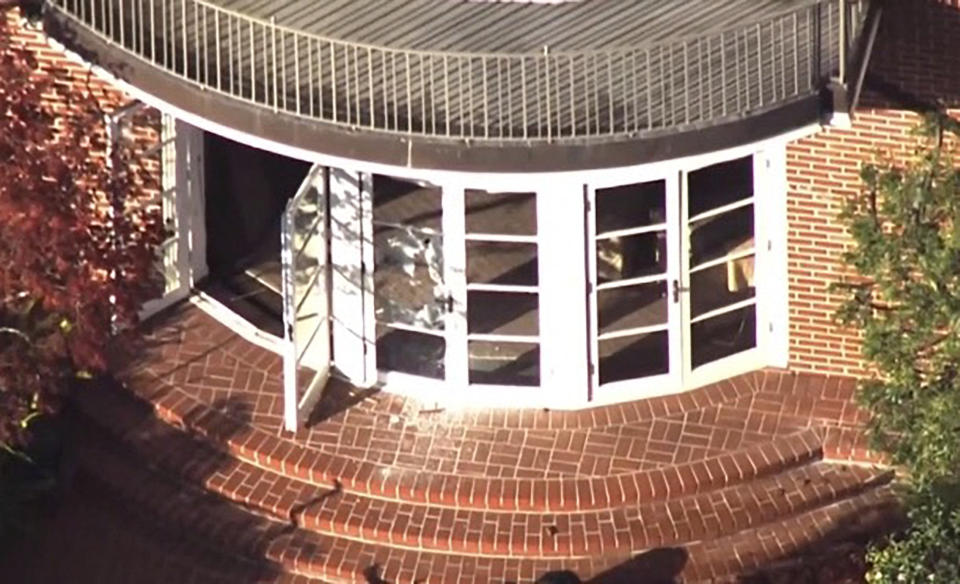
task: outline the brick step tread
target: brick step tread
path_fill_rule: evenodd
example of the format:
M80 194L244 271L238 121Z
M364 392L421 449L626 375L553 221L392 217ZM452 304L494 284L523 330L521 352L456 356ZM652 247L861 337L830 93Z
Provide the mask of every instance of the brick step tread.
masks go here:
M215 446L241 459L290 477L295 477L322 487L337 483L346 491L380 498L425 503L433 506L539 512L602 510L650 500L664 500L720 488L779 473L822 457L822 431L812 428L703 460L616 475L551 479L509 479L475 477L399 469L369 461L324 453L271 434L214 409L178 388L169 386L155 387L153 393L143 397L153 406L158 416L168 423L206 437ZM141 393L147 383L139 383Z
M585 580L597 574L636 565L637 556L627 552L576 559L548 558L509 558L406 549L314 533L271 519L194 487L177 484L143 467L80 441L80 458L97 470L90 475L101 484L103 490L171 530L226 555L235 555L257 562L265 559L280 566L284 571L337 584L356 584L382 580L396 584L512 581L533 582L544 573L569 569ZM686 546L683 574L692 581L737 573L803 550L832 532L834 538L855 528L868 515L863 511L887 500L888 487L880 486L834 504L710 541L695 542Z
M322 581L280 571L274 563L246 561L201 548L186 540L180 532L161 529L155 521L145 521L144 517L131 513L81 469L74 477L53 515L44 519L35 532L12 543L0 564L3 581L37 584L101 584L105 582L127 582L141 584L234 584L238 582L272 584L327 584Z
M268 561L291 573L338 584L365 584L371 581L406 582L420 581L424 566L439 568L440 572L460 573L464 558L451 555L396 548L311 532L244 507L205 490L200 486L174 482L110 448L89 439L87 434L75 442L76 453L84 473L98 484L99 489L127 506L134 512L150 517L167 531L181 534L205 548L250 562ZM506 561L501 558L477 559L499 565ZM556 568L557 564L543 563L544 572ZM519 567L522 560L506 560ZM529 569L538 562L531 561Z
M821 551L845 542L873 537L892 528L900 514L899 500L891 484L884 484L867 490L857 495L811 511L715 540L699 542L686 548L690 559L683 572L683 584L717 584L721 582L744 582L744 576L752 576L766 566L779 563L788 558L817 558Z
M890 477L887 472L815 462L755 481L666 501L653 501L610 510L548 514L490 510L438 508L420 504L372 498L330 487L322 488L254 466L221 453L153 417L145 406L136 424L109 429L121 433L123 442L136 456L167 476L178 475L181 480L218 494L227 499L319 533L406 548L510 557L580 557L601 553L669 545L717 537L791 515L849 496Z

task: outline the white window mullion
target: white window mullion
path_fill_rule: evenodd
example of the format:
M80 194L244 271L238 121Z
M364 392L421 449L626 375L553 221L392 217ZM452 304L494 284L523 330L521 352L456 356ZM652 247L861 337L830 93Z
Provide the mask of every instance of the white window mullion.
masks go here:
M541 386L550 389L549 402L585 403L589 368L586 340L593 336L588 329L587 307L585 301L587 265L584 250L587 246L584 230L584 206L583 185L560 179L542 186L538 193L537 207L540 306L539 313L541 372ZM553 392L566 392L562 396Z
M363 172L360 176L360 190L359 195L362 242L361 251L363 298L363 337L364 349L363 353L365 377L370 385L377 377L377 325L376 320L374 279L375 255L373 219L373 173Z
M668 285L668 296L670 300L671 344L670 366L672 371L677 372L681 384L686 385L692 373L691 349L690 298L690 237L688 172L679 171L669 174L667 181L667 193L675 196L668 196L667 212L669 225L675 232L667 234L672 246L671 251L668 255L668 271L672 276Z
M467 387L468 381L469 359L467 337L467 306L466 249L464 238L466 227L465 202L465 188L461 185L453 183L442 185L442 217L444 272L445 285L452 302L452 311L448 312L445 322L446 338L445 371L447 382L455 387Z
M785 146L777 143L755 156L756 226L756 260L755 280L757 303L758 345L764 350L766 365L787 368L789 356L788 321L789 314L788 303L787 234L788 230L786 204L787 188Z
M597 271L596 188L590 186L582 195L585 207L585 223L582 229L585 239L585 260L584 273L586 274L587 310L588 331L587 344L589 363L589 386L591 390L590 400L596 400L596 391L600 388L599 377L600 364L599 359L599 325Z
M186 222L186 237L188 241L188 252L190 275L189 286L193 287L197 282L208 275L206 226L205 219L205 144L203 131L184 122L178 121L177 135L189 135L189 178L187 204L180 218Z

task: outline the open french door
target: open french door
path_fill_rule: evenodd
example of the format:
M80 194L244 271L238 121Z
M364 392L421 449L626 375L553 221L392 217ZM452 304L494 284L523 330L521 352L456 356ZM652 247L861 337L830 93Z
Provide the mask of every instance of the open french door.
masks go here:
M199 173L202 144L199 131L169 115L153 109L141 102L134 102L106 116L109 148L122 149L130 154L135 161L151 172L156 172L159 179L157 197L168 236L158 249L157 268L163 277L163 287L161 296L144 304L140 318L146 318L187 297L191 286L190 239L191 220L190 203ZM159 141L146 147L142 139L144 129L158 130Z
M316 164L311 169L295 196L288 202L282 220L282 286L284 310L284 423L287 430L295 432L315 405L330 375L331 348L330 327L330 296L328 248L329 224L327 215L329 182L328 172L323 166Z

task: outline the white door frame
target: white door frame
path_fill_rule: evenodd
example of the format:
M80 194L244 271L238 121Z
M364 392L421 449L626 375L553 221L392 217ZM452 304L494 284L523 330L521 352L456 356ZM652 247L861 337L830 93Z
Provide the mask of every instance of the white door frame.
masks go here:
M160 161L160 195L164 223L173 233L161 246L159 259L164 278L164 291L161 297L146 302L141 310L140 316L143 320L188 297L197 277L197 271L206 269L205 257L197 260L197 250L193 249L201 241L205 242L202 229L202 208L198 218L197 199L202 206L203 144L202 131L161 111L158 148ZM113 131L122 136L122 129L117 127ZM196 233L198 219L200 234Z
M466 230L465 199L466 186L459 183L449 182L439 186L442 190L442 251L444 259L444 275L446 288L452 302L451 310L447 312L445 322L445 383L450 387L469 388L469 364L467 312L468 299L466 269L466 250L464 235Z
M622 181L593 182L588 188L587 242L589 308L591 326L587 337L592 358L590 374L593 391L592 401L606 402L639 399L655 395L678 392L683 388L682 367L682 355L683 335L681 331L681 309L683 302L673 302L673 283L676 279L682 285L679 238L680 215L678 173L668 171L640 175L627 184ZM597 190L638 183L665 182L665 215L664 226L666 234L667 267L664 275L667 298L667 319L669 366L668 372L664 374L600 384L598 288L596 242ZM649 390L638 390L638 384L644 384Z
M704 162L695 166L687 166L679 173L680 185L679 196L680 202L681 288L683 292L681 330L683 338L683 352L682 375L684 390L699 387L754 369L763 364L761 325L764 283L768 278L759 269L766 263L760 259L763 255L761 225L758 202L763 192L767 177L764 151L758 150L728 159ZM701 365L694 369L692 362L692 338L690 253L691 233L690 229L688 175L696 171L713 165L735 160L752 155L753 171L753 195L752 204L754 211L754 257L755 267L753 304L757 329L754 347Z

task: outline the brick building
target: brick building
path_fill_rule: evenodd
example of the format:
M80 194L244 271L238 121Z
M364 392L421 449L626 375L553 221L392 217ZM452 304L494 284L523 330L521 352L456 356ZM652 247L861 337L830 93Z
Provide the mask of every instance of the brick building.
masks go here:
M890 502L889 474L864 447L861 413L852 402L856 376L864 374L855 333L836 326L828 285L844 275L838 259L848 240L836 217L844 199L859 190L858 168L879 153L909 154L918 110L956 105L956 68L944 47L960 34L960 9L955 1L548 2L332 2L326 8L295 0L253 4L230 0L53 0L32 21L8 10L5 33L104 98L105 129L117 140L153 140L172 238L161 249L166 294L145 307L147 343L117 359L118 385L79 397L78 458L86 486L111 497L63 519L68 526L97 529L133 563L87 567L102 579L168 581L173 570L190 570L198 581L437 582L523 582L575 576L584 581L724 581L806 557L875 528Z

